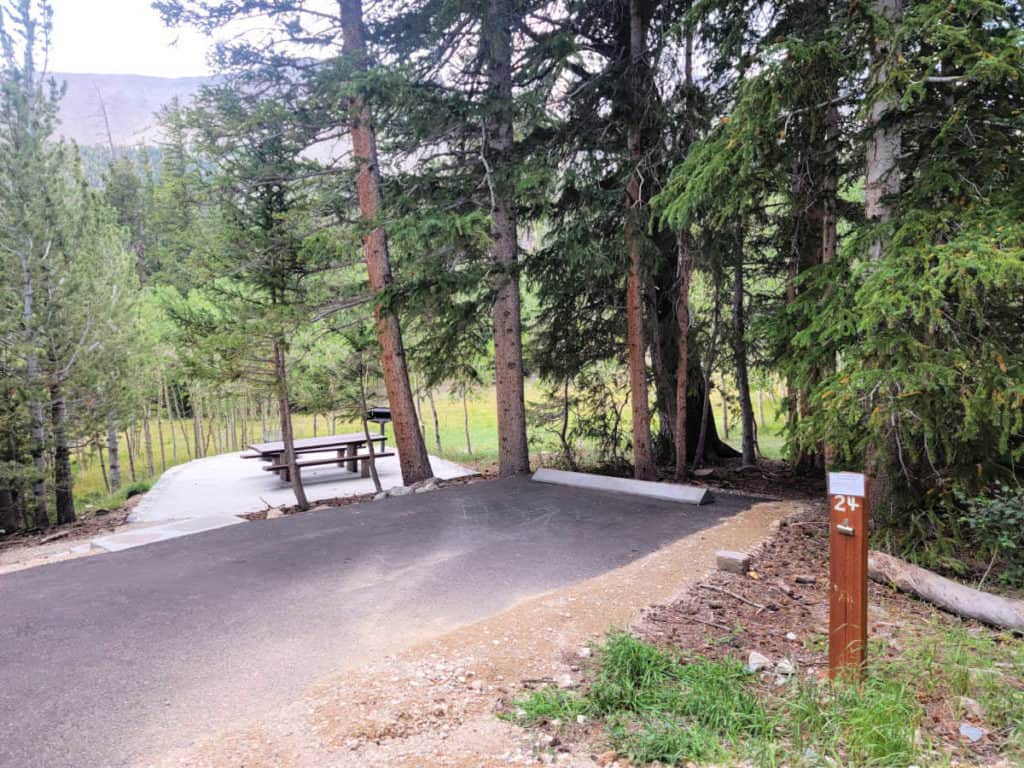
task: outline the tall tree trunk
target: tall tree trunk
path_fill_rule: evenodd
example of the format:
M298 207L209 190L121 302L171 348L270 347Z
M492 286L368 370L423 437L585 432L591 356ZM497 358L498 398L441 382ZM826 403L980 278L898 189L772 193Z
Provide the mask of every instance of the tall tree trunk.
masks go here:
M901 191L902 185L898 162L902 147L901 129L892 115L898 109L896 96L881 95L871 104L867 121L869 135L866 148L865 213L869 222L883 224L892 218L891 199ZM880 515L890 507L892 487L888 464L889 445L870 445L866 459L867 469L874 474L870 489L872 509ZM881 89L889 75L889 62L894 54L892 30L885 29L873 34L869 67L868 92L873 93ZM874 0L871 6L878 17L888 23L898 24L903 14L904 0ZM879 262L884 258L884 243L880 237L871 243L869 256L872 261ZM887 438L884 443L891 443L893 438Z
M416 428L416 417L399 318L393 310L378 302L374 310L378 340L380 345L383 376L391 410L393 430L404 484L408 485L434 476L422 435ZM358 169L356 184L361 218L365 222L374 223L379 215L381 203L380 181L375 132L370 104L361 94L355 98L350 108L350 125L354 159ZM379 295L387 291L393 282L386 234L381 227L374 227L364 238L364 252L371 289ZM369 67L369 61L364 38L362 0L339 0L342 22L343 50L361 70Z
M203 438L202 409L201 399L198 393L194 388L190 387L190 399L192 414L192 425L194 452L195 458L201 458L205 455Z
M110 492L115 493L121 488L121 480L119 450L119 442L116 417L112 413L107 416L106 437L108 458L110 477Z
M95 442L94 445L98 458L105 489L108 494L111 493L111 485L109 480L102 446L100 444L100 438L98 436L94 438Z
M167 470L167 461L163 430L162 395L162 385L157 390L156 407L157 433L160 455L161 473ZM173 438L173 427L172 429L172 440Z
M679 287L677 306L678 340L678 363L676 380L675 479L678 483L685 481L687 476L687 436L689 345L689 336L690 314L689 310L691 275L690 237L688 232L679 232L677 238L677 280Z
M68 440L65 397L60 384L52 384L50 390L51 418L54 448L54 480L57 524L73 523L76 519L73 491L73 478L71 464L71 453Z
M287 464L289 481L296 499L297 506L303 510L308 509L309 505L304 490L300 473L295 455L286 366L286 356L283 339L275 339L273 345L275 386L279 407L282 441L284 452L283 463Z
M699 467L704 460L710 427L714 423L710 400L711 387L711 378L717 352L720 318L720 279L716 275L714 289L712 320L712 332L708 345L707 360L703 369L703 386L700 427L698 439L694 457L694 466Z
M46 434L44 409L41 399L40 369L35 329L34 288L30 257L23 253L20 258L22 273L22 317L26 348L26 374L29 397L28 407L30 424L30 439L29 450L35 475L31 483L33 525L45 529L49 524L46 484L46 469L45 440Z
M464 386L462 389L461 395L463 414L465 441L466 451L467 455L472 456L472 447L470 433L469 419L467 397L467 390Z
M756 442L753 406L750 393L746 336L746 329L744 283L744 273L742 248L738 248L734 268L734 287L732 307L733 313L733 328L736 374L741 415L742 449L742 462L744 466L752 466L756 464L755 446Z
M126 452L128 457L130 478L131 482L135 483L137 479L136 475L135 460L135 452L130 429L124 429L124 435L126 443Z
M662 333L658 308L657 288L654 280L649 277L645 282L645 294L648 311L646 315L646 324L655 391L655 409L658 419L658 440L665 450L671 450L670 446L674 444L675 414L675 387L664 360L665 350L663 344Z
M150 405L147 401L143 407L143 434L145 457L149 477L155 476L155 465L150 422Z
M493 303L492 314L495 351L495 377L499 446L499 475L508 476L529 472L530 466L526 426L522 340L521 303L518 269L518 242L514 192L507 171L513 146L513 51L512 24L515 11L512 0L486 0L481 34L489 94L495 106L484 123L481 157L491 198L491 246Z
M435 400L433 394L433 390L428 390L427 395L432 414L433 428L436 448L439 454L442 450L442 447L439 430L439 420Z
M634 474L637 479L656 480L656 474L651 435L645 351L643 284L639 235L635 230L644 203L641 198L638 166L641 160L640 127L634 122L629 126L627 139L629 159L632 166L625 196L626 213L624 235L629 257L629 267L626 296L627 337L631 400L634 467ZM632 80L638 80L637 71L642 67L646 53L645 26L642 19L639 0L630 0L630 71ZM634 81L633 93L637 92Z

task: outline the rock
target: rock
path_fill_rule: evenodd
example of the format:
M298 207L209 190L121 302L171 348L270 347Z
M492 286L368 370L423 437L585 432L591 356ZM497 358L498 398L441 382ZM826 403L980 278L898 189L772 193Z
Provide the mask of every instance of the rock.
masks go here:
M414 493L423 493L435 490L439 487L436 479L430 479L414 486Z
M374 497L374 501L378 501L389 497L389 492L387 490L377 493Z
M775 669L778 674L788 676L793 675L796 671L795 665L788 659L783 658L775 664Z
M716 562L718 569L727 572L743 575L749 571L751 563L751 556L744 553L726 550L716 551Z
M395 497L404 496L413 493L413 489L411 487L403 486L395 486L387 491L388 495Z
M986 731L982 728L966 723L961 723L959 727L959 732L961 736L967 739L972 743L976 743L985 737Z
M748 658L748 663L746 667L747 671L754 673L771 666L772 662L769 658L758 652L752 651Z
M613 750L609 750L599 755L596 761L599 766L607 766L616 761L618 754Z
M787 632L785 636L786 640L792 641L796 641L799 637L793 632Z
M802 574L794 576L794 580L796 584L811 585L816 584L817 580L815 576Z
M267 510L265 519L270 520L280 518L284 516L284 512L279 508L271 508Z
M557 681L558 687L562 689L568 689L574 687L574 680L571 674L565 673L560 675Z
M584 715L580 714L576 718L577 724L582 725L586 724L588 722L588 718Z
M592 658L592 649L588 647L582 647L578 649L576 655L580 658Z
M966 696L960 696L959 699L960 707L966 715L974 719L979 720L983 719L984 713L980 704L975 700Z

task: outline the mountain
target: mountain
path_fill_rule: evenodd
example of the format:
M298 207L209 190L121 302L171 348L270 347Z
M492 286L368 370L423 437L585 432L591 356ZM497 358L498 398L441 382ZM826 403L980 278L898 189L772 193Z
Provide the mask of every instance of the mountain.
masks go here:
M103 115L104 105L110 125L110 134L114 144L123 147L157 143L160 135L156 113L175 98L186 101L203 85L213 80L205 77L167 78L132 75L121 75L54 73L55 80L66 82L67 90L61 105L59 133L83 146L108 146L108 137Z

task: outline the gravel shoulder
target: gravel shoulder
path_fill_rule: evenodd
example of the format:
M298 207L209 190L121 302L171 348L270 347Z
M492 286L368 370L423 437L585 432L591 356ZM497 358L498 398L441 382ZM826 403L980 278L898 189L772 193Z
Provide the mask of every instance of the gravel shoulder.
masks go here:
M626 627L639 620L645 607L674 601L713 568L716 549L750 550L769 537L773 521L800 512L804 505L796 502L769 502L756 505L709 528L679 540L625 566L581 582L521 601L502 613L423 642L397 654L374 660L323 679L290 705L223 732L208 734L186 749L169 752L149 764L155 767L288 768L442 766L449 768L536 763L536 737L495 717L506 700L531 681L546 680L568 682L579 677L577 653L614 626ZM589 752L562 756L562 765L593 765ZM430 631L411 626L410 631Z

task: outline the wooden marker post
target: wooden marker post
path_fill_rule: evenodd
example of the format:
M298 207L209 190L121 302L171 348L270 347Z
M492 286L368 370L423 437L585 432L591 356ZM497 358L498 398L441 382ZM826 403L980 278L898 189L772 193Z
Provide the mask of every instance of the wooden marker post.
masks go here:
M862 473L829 473L830 520L829 649L830 677L834 678L841 674L858 680L865 662L867 643L868 524L869 520L867 480Z

